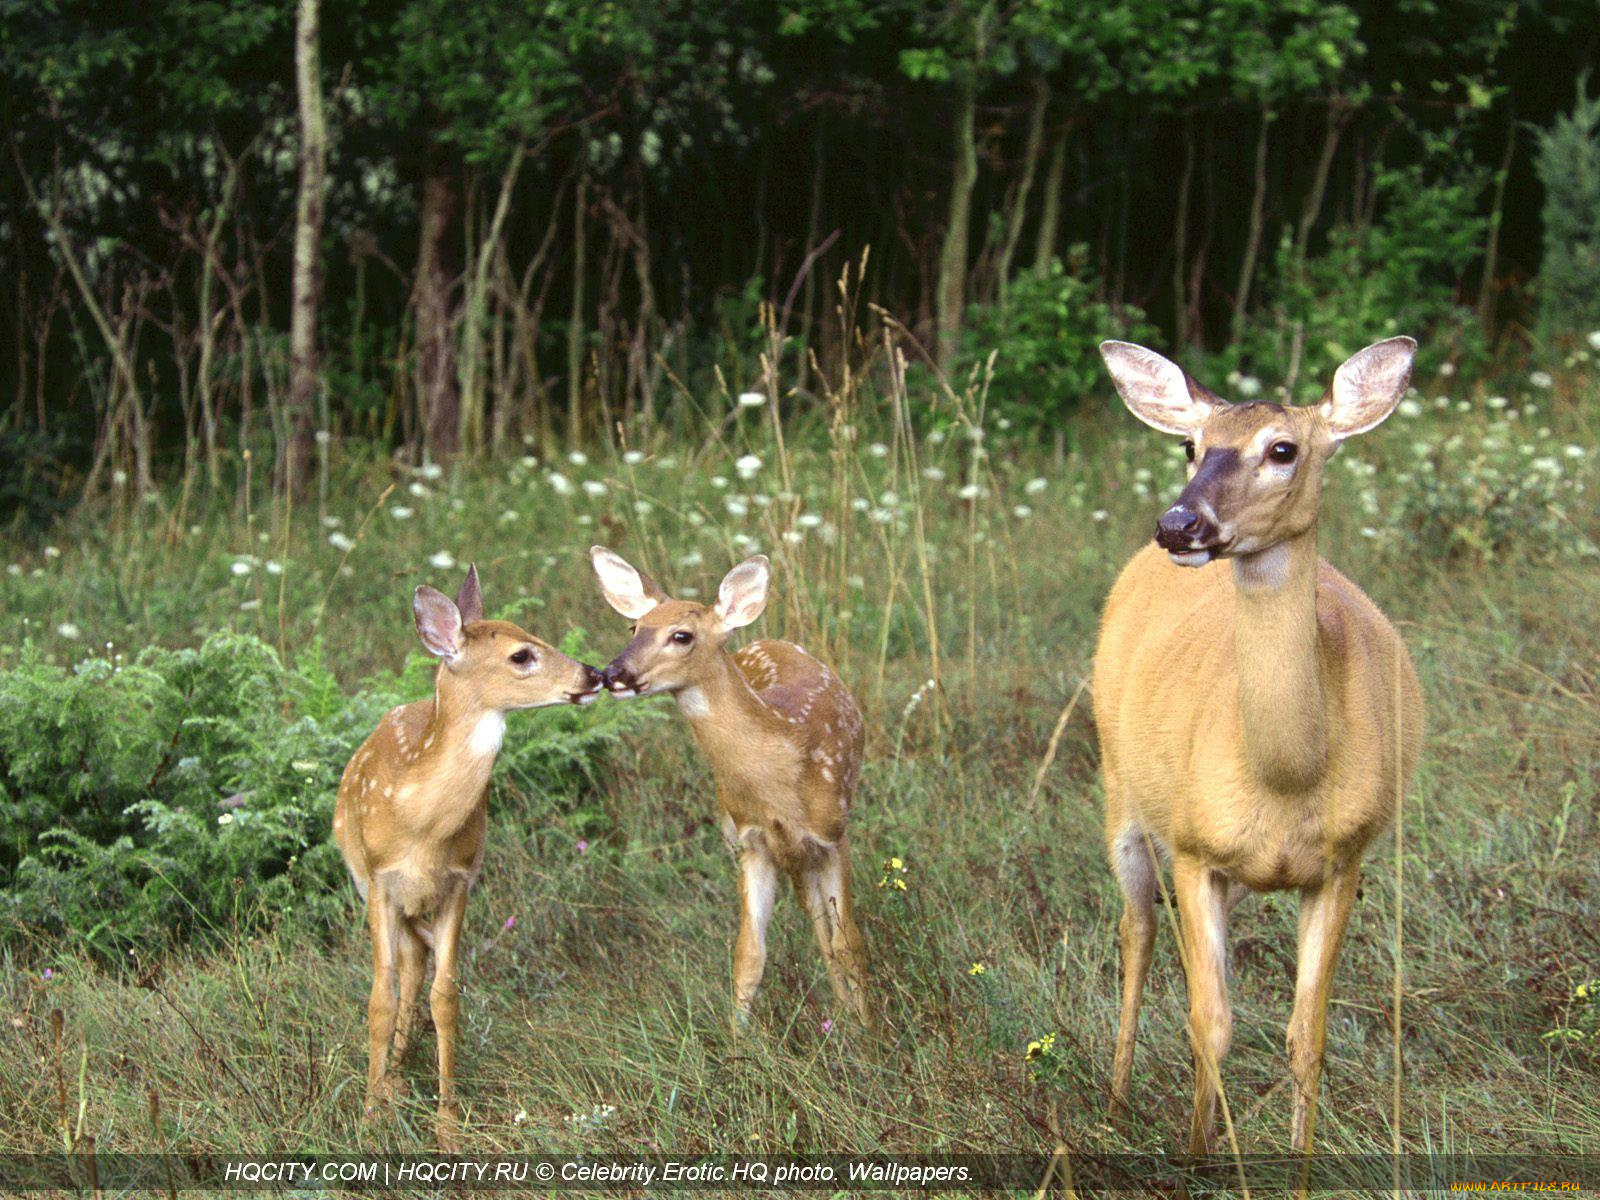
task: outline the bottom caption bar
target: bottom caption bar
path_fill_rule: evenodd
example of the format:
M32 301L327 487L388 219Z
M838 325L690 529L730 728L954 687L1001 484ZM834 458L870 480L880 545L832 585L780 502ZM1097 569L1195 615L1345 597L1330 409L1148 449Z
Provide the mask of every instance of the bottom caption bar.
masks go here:
M531 1190L543 1193L746 1188L864 1192L1031 1190L1094 1193L1167 1192L1182 1185L1192 1193L1256 1191L1493 1193L1570 1194L1600 1189L1600 1156L1488 1154L1474 1155L1356 1155L1197 1157L1064 1151L1059 1153L928 1156L857 1156L845 1154L802 1156L322 1156L245 1157L210 1154L108 1154L0 1156L0 1194L69 1190L176 1191L399 1190Z

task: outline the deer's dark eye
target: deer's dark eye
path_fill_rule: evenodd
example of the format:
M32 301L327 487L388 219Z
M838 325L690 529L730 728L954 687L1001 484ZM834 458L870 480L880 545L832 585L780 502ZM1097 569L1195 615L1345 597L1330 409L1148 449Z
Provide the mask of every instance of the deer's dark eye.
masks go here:
M534 655L532 651L526 648L520 648L509 656L512 663L520 666L525 665L534 660Z
M694 641L694 635L691 631L685 630L677 630L671 636L672 643L682 646L690 646Z
M1191 463L1195 462L1196 450L1193 440L1186 439L1182 444L1186 455L1187 461Z
M1276 463L1285 464L1293 462L1297 455L1297 447L1294 443L1286 441L1277 441L1270 446L1268 452L1269 458Z

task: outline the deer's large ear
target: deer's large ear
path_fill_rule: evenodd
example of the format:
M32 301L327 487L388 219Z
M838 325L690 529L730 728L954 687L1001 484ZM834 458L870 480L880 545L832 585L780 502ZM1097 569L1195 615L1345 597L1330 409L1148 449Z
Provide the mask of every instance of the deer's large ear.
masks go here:
M750 625L761 615L767 603L771 572L769 559L763 555L756 555L735 566L724 578L719 587L718 598L714 612L724 632Z
M591 559L604 598L620 614L632 620L640 619L668 597L655 581L635 568L614 551L602 546L593 546L590 551Z
M1336 371L1328 394L1318 409L1336 440L1369 431L1386 419L1404 396L1409 384L1418 343L1408 336L1399 336L1370 345L1349 358Z
M1180 367L1156 352L1132 343L1110 340L1101 343L1099 350L1121 398L1135 416L1160 432L1188 436L1204 424L1221 402L1198 387L1191 389L1188 377Z
M416 628L423 645L430 653L451 663L459 657L463 649L462 628L462 615L456 604L447 596L430 586L422 585L414 592L413 609Z
M455 602L463 624L484 620L484 608L479 577L474 563L469 567L469 571L458 593Z

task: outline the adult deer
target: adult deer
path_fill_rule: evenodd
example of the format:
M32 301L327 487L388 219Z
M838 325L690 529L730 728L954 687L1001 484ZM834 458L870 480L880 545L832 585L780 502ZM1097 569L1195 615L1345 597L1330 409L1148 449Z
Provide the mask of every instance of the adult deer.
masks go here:
M730 654L726 646L730 633L755 621L766 607L770 578L769 560L759 554L735 566L722 581L714 606L669 598L656 582L607 548L595 546L590 554L605 600L633 623L633 639L602 673L606 686L617 697L672 694L712 767L726 843L740 865L741 922L734 953L734 1032L746 1025L766 961L767 932L781 873L787 874L810 915L835 996L871 1027L874 1019L864 990L864 947L852 914L846 820L859 778L864 746L863 722L852 695L829 668L795 644L763 639Z
M1134 415L1158 430L1183 437L1190 462L1188 486L1158 521L1155 539L1125 567L1108 599L1095 660L1093 687L1106 796L1108 852L1125 901L1121 923L1122 1005L1113 1069L1112 1110L1126 1112L1139 1010L1156 929L1157 854L1171 859L1179 916L1196 1078L1189 1150L1213 1152L1220 1064L1230 1042L1232 1018L1225 977L1227 913L1245 891L1299 890L1298 970L1287 1043L1294 1088L1291 1142L1298 1152L1311 1149L1331 983L1367 847L1392 818L1398 794L1415 771L1423 728L1422 698L1413 666L1395 629L1361 590L1317 555L1317 525L1323 467L1345 438L1371 430L1388 416L1407 389L1416 342L1400 336L1367 347L1342 364L1320 404L1226 403L1164 357L1137 345L1108 340L1099 348L1122 398Z
M458 1017L457 957L467 897L482 867L490 773L501 744L507 711L563 703L587 703L599 694L600 674L509 622L486 620L476 567L471 568L454 602L430 586L417 587L413 602L416 629L426 650L440 659L434 698L391 709L354 755L342 776L332 830L368 912L375 969L368 1009L370 1049L366 1097L367 1117L403 1089L399 1069L413 1032L428 949L433 951L436 970L428 999L437 1034L439 1088L438 1137L447 1153L457 1148L459 1119L454 1080Z

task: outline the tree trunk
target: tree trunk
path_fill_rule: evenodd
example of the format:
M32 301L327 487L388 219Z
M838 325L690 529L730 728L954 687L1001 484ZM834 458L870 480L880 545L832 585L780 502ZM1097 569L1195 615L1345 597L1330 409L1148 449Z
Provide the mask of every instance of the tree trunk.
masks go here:
M1516 147L1518 128L1514 101L1508 105L1508 128L1506 148L1495 179L1478 302L1478 316L1486 332L1491 329L1495 314L1495 293L1494 282L1497 265L1499 239L1504 212L1505 190Z
M1174 233L1174 253L1172 279L1174 310L1174 349L1180 352L1185 348L1188 338L1186 275L1188 262L1187 239L1190 196L1195 159L1195 141L1192 115L1184 119L1184 162L1179 184Z
M1263 235L1268 141L1268 131L1273 115L1270 109L1263 104L1255 155L1254 184L1248 236L1236 291L1232 317L1232 331L1235 337L1240 333L1247 313L1250 290Z
M319 35L319 0L299 0L296 19L295 61L300 123L299 175L294 242L291 308L290 367L286 438L278 460L277 483L281 490L300 492L308 481L316 394L320 380L320 362L317 332L322 280L320 246L324 212L326 137L320 74Z
M584 341L584 296L586 268L586 231L587 173L579 175L574 201L574 221L573 244L574 264L571 308L567 334L568 440L576 444L581 435L582 372Z
M495 210L481 244L464 309L460 369L460 402L458 426L458 445L464 452L478 454L484 449L485 415L486 404L482 382L482 334L487 298L488 278L496 251L500 244L516 183L525 158L526 148L520 143L514 151L502 181Z
M460 401L457 385L451 299L453 277L450 235L457 203L455 185L444 151L430 135L423 183L416 293L417 385L424 455L435 460L454 455L459 443Z
M940 256L936 295L936 317L938 329L937 358L941 367L948 367L954 358L965 298L971 202L977 171L975 126L976 92L975 81L969 80L962 85L954 127L954 166L947 224Z
M1061 195L1064 184L1067 146L1071 123L1067 120L1062 125L1055 139L1047 172L1036 244L1033 268L1036 273L1043 273L1054 258L1059 225Z
M1027 204L1036 175L1043 144L1044 123L1050 97L1049 84L1041 77L1035 80L1033 100L1021 174L996 269L996 285L998 298L1004 305L1010 276L1011 266L1021 235L1027 212Z
M1307 258L1310 234L1322 211L1333 160L1342 131L1351 114L1351 108L1341 96L1329 102L1324 139L1312 186L1304 204L1295 242L1295 262L1297 271L1302 269Z

